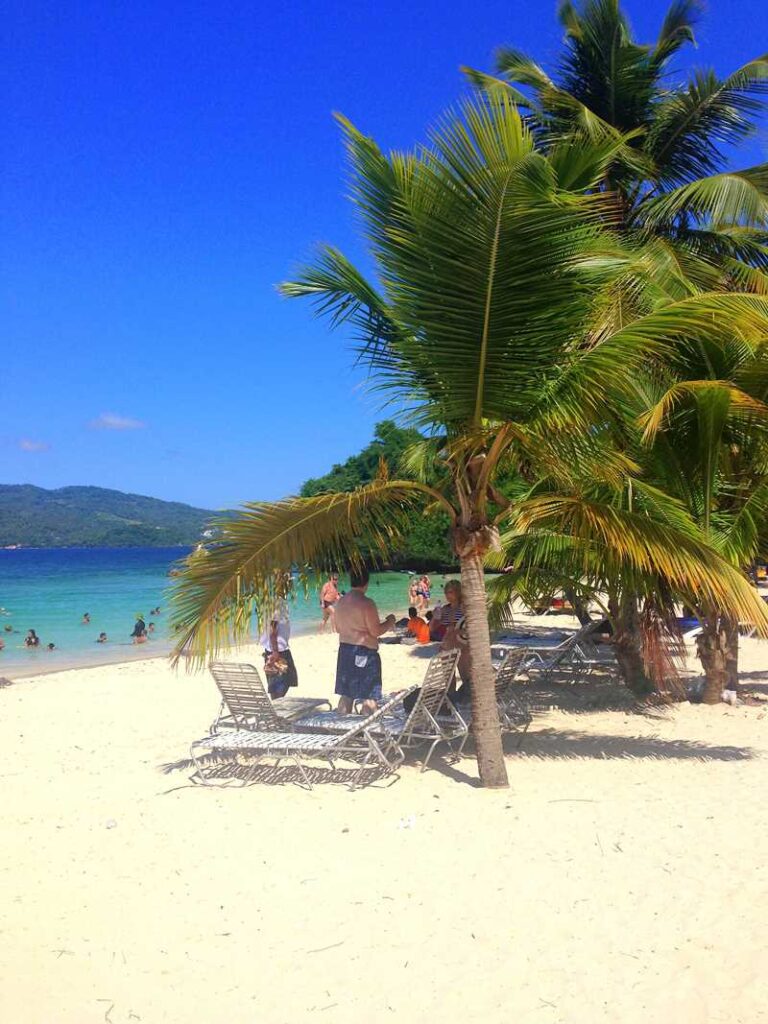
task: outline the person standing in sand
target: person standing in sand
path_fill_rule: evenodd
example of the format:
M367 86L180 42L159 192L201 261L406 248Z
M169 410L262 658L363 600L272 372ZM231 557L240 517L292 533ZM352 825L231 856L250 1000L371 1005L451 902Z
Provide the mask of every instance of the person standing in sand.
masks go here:
M366 596L370 576L365 568L350 572L351 590L338 601L335 614L335 622L340 641L338 654L335 692L340 698L338 708L339 714L351 714L355 700L363 701L363 714L369 714L374 712L382 692L381 660L378 650L379 636L395 627L395 617L392 613L383 621L379 621L379 613L375 602Z
M335 611L336 605L340 598L338 586L339 574L335 572L330 574L329 578L323 586L320 593L320 605L322 612L322 619L319 632L325 632L327 625L330 621L331 631L336 631L335 618Z
M267 677L269 694L274 699L284 697L290 688L298 685L297 671L289 645L290 639L290 622L288 609L286 601L280 601L270 617L267 628L262 632L261 641L264 651L265 673Z

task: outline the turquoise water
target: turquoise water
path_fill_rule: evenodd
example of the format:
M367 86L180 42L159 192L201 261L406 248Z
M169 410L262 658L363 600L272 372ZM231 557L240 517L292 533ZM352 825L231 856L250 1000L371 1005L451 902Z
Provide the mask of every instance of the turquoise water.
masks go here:
M170 614L167 591L171 581L167 575L174 562L186 554L186 549L130 549L34 549L0 550L0 630L6 648L0 652L0 676L18 676L84 665L144 658L169 652L171 645L167 631ZM400 614L407 608L408 575L401 573L381 573L373 575L368 595L375 599L383 616L391 611ZM294 633L309 632L319 625L318 597L313 594L308 601L301 595L294 602L291 613ZM136 616L140 611L146 622L155 622L155 632L147 644L134 646L129 639ZM42 640L39 649L25 649L22 641L31 627ZM443 577L432 576L434 597L442 585ZM109 636L106 644L95 643L102 630ZM90 625L80 624L85 612L90 613ZM161 615L149 616L150 609L160 606ZM48 641L56 645L54 652L46 649ZM10 625L14 632L4 631Z

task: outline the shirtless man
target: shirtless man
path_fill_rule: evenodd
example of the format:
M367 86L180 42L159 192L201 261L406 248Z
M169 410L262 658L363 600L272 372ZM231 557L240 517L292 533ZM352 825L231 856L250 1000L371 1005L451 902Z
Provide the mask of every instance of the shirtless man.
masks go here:
M330 622L332 632L336 630L334 614L336 604L340 598L338 587L339 574L334 572L330 576L321 589L319 599L322 612L322 621L320 627L319 632L325 632L327 624Z
M365 596L369 581L367 569L350 572L351 590L340 599L336 607L335 621L340 640L337 667L335 692L340 698L338 708L339 714L351 714L355 700L363 701L363 714L373 714L382 693L381 664L378 648L379 636L395 627L395 616L391 614L383 621L379 621L379 613L374 601Z

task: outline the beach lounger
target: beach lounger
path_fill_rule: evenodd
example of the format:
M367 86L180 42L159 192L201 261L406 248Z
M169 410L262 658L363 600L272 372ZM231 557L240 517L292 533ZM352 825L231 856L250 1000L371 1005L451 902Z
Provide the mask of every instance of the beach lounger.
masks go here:
M446 696L455 674L459 651L442 651L431 658L415 704L409 713L398 707L396 712L389 712L379 720L375 735L385 735L402 750L411 749L430 743L429 750L423 762L421 771L425 770L436 746L445 741L453 750L453 743L457 741L456 758L460 757L468 735L467 723ZM359 716L323 712L303 716L294 723L297 731L335 732L348 728Z
M377 768L377 778L395 772L403 760L403 752L386 731L378 729L381 720L392 713L416 687L411 687L394 696L369 717L351 716L355 721L338 735L305 732L233 730L205 737L191 744L190 754L196 768L195 778L207 785L216 785L220 780L218 756L230 761L246 757L254 759L250 769L240 781L242 785L248 784L255 775L264 758L274 758L276 769L282 760L290 760L296 765L305 784L312 790L312 784L305 766L307 759L326 761L332 773L337 763L348 759L359 765L349 785L354 790L367 769Z
M502 732L520 732L519 747L532 721L532 716L525 699L525 691L519 680L528 676L528 648L516 648L507 650L496 672L495 684L497 705ZM471 707L457 704L456 712L471 729Z
M577 678L589 673L597 664L601 664L595 645L591 639L591 634L601 625L598 620L585 626L556 645L543 645L528 642L527 667L541 673L542 677L549 678L558 669L570 672Z
M511 732L520 732L520 744L533 718L524 697L524 689L520 683L520 679L528 676L528 648L508 651L498 669L495 681L497 703L502 731Z
M241 663L212 662L209 668L222 696L222 702L219 714L209 730L212 736L222 728L231 728L257 730L284 730L287 724L299 716L326 705L330 708L332 703L327 699L315 698L294 698L286 697L273 702L269 695L258 670L254 665Z

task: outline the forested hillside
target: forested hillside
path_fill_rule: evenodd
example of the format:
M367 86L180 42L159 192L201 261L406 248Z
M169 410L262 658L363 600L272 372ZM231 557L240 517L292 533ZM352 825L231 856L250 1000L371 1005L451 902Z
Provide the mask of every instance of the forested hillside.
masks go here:
M324 476L306 481L301 490L301 495L307 497L327 492L352 490L375 479L381 458L386 461L391 476L405 476L401 464L403 453L421 437L417 430L398 428L393 421L383 421L376 425L373 441L358 454L335 466ZM448 517L442 512L430 512L427 517L421 511L411 516L411 525L403 544L393 563L398 568L433 569L452 567L456 563L448 542Z
M197 542L213 513L186 505L97 487L75 486L49 490L29 485L0 485L0 546L17 545L36 547L123 547L191 545Z

